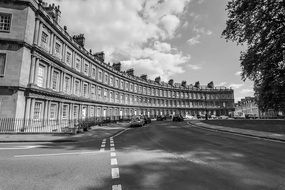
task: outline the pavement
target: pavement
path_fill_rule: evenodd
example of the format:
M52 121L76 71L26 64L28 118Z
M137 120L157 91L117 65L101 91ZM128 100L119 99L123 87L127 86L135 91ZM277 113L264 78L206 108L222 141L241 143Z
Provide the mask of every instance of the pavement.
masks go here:
M101 126L95 125L97 126L92 126L88 131L79 133L74 135L70 134L0 134L0 143L21 142L73 142L84 141L86 138L86 136L92 137L98 139L100 139L107 138L116 134L128 128L129 127L129 123L124 122L126 123L112 123Z
M205 129L212 130L216 131L229 133L241 135L258 138L269 140L280 141L285 142L285 135L283 134L273 133L269 132L265 132L252 130L235 128L219 126L217 125L210 125L202 122L198 120L192 120L187 123L194 127L204 128Z

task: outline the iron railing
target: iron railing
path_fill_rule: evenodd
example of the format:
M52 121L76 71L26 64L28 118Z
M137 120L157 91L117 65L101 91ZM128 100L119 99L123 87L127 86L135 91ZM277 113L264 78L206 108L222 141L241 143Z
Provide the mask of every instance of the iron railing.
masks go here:
M93 117L78 119L33 119L11 118L0 118L0 133L75 133L80 130L88 130L92 126L97 125L101 125L107 123L121 121L129 121L132 116L126 116L122 117L118 116L114 116L110 117Z

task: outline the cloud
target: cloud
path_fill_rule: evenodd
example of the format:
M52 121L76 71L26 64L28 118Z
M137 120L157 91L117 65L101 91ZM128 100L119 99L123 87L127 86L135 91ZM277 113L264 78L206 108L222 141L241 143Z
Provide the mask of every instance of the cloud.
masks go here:
M171 38L173 37L176 30L180 23L180 21L178 17L174 15L166 15L161 18L161 23L163 26L163 27L166 31L168 37Z
M204 27L200 27L200 28L195 25L194 24L193 31L194 31L199 34L208 35L212 35L213 32L210 30L205 29Z
M164 41L177 37L176 32L181 25L181 19L185 12L186 8L189 4L190 0L152 0L148 1L142 0L81 0L49 0L49 3L55 3L60 5L62 14L62 23L67 26L68 32L72 35L81 33L85 33L86 43L86 48L90 48L94 51L104 51L105 53L107 62L116 62L121 61L126 67L133 66L137 71L144 72L150 70L151 75L161 75L163 79L169 77L174 74L183 72L183 65L190 59L190 55L184 55ZM144 65L147 65L151 67L147 69Z
M242 72L243 71L238 71L234 74L237 76L240 76Z
M186 65L191 69L194 70L198 70L202 69L202 67L198 65L190 64Z
M217 86L224 86L228 83L226 82L222 82L216 85Z
M249 94L253 95L254 91L253 89L243 89L239 92L242 94Z
M187 43L192 46L200 43L199 38L200 40L200 35L199 34L197 35L196 36L191 38L187 40Z
M155 41L154 44L154 49L159 51L162 52L169 52L171 49L171 45L168 43L157 41Z
M245 84L230 84L229 87L234 89L238 89L244 85Z

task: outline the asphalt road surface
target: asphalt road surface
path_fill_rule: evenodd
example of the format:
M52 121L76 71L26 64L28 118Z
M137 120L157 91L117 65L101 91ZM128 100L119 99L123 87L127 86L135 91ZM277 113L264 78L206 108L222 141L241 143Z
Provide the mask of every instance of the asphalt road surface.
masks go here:
M228 134L220 133L192 127L185 123L159 122L155 122L144 127L131 129L112 138L97 139L87 136L85 142L59 143L12 143L0 144L0 190L63 190L67 189L86 190L100 189L129 190L150 190L154 189L171 190L285 190L285 144Z

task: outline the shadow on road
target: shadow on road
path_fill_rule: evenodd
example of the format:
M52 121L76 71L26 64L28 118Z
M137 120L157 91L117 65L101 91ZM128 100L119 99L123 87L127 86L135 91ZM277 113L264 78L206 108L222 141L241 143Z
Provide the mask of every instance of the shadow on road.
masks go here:
M138 128L115 139L116 149L120 171L120 178L117 182L122 184L124 190L128 189L145 190L157 189L170 190L176 189L203 190L222 189L226 190L231 189L253 190L268 189L285 189L284 181L285 173L284 161L279 157L272 157L270 154L271 145L262 148L263 144L257 141L239 139L235 137L230 141L226 138L219 137L212 133L189 130L182 127L186 123L158 122L153 125L143 128ZM107 182L106 186L98 187L86 187L85 190L98 189L111 189ZM279 145L278 149L284 151Z

